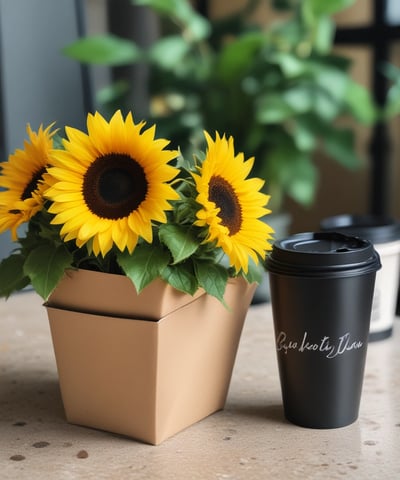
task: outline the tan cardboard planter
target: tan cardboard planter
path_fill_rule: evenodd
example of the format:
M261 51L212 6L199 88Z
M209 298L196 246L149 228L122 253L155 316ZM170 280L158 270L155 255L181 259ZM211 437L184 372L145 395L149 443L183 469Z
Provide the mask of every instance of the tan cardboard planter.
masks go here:
M228 283L225 297L230 309L226 309L214 298L202 292L193 297L187 295L181 306L162 317L157 321L135 318L134 312L125 317L98 314L99 301L94 304L96 313L86 313L68 309L58 293L65 287L61 285L56 296L50 297L47 308L59 376L60 385L66 416L69 422L121 434L156 445L179 431L224 407L244 320L256 286L249 285L241 278ZM161 296L154 292L149 300L150 306ZM133 286L127 278L122 277L133 291ZM81 284L80 296L87 296ZM96 286L93 282L89 287L96 292ZM54 302L55 297L64 308Z
M204 294L204 290L199 290L193 297L178 291L159 278L149 285L138 295L131 281L123 275L109 274L81 269L77 270L71 270L66 271L63 279L51 295L48 301L49 305L70 310L131 318L150 319L157 320Z

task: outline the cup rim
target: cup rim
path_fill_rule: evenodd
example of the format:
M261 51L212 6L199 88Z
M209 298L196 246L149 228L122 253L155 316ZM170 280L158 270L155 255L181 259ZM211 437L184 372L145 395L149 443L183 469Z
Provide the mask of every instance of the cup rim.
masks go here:
M274 242L272 250L266 260L266 269L272 273L301 276L335 277L340 276L351 276L375 272L381 268L380 258L370 241L338 232L305 232L292 235Z
M393 217L385 215L367 214L341 214L323 219L320 224L321 231L332 231L341 232L350 235L355 235L375 243L383 243L400 240L400 222L395 220Z

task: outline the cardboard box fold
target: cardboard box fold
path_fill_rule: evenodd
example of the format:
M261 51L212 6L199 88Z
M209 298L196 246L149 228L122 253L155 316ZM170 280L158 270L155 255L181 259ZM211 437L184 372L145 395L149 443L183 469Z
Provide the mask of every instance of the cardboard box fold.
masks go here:
M225 404L243 324L255 287L246 283L242 278L228 283L226 294L229 310L213 297L203 294L188 298L176 309L171 310L157 321L149 321L138 317L132 320L133 312L126 318L104 314L83 312L65 308L67 302L56 295L58 306L51 297L46 305L49 319L66 417L69 422L121 434L155 445L192 424L223 408Z

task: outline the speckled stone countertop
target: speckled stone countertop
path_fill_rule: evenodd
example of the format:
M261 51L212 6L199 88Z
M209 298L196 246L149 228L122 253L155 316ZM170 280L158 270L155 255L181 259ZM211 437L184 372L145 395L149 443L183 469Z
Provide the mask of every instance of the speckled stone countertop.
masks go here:
M400 320L396 318L393 338L369 344L362 400L358 421L347 427L330 430L314 430L297 427L287 422L283 415L270 309L269 304L252 306L246 320L225 409L184 430L158 446L151 446L109 433L68 424L65 420L46 312L36 294L28 292L0 301L0 479L58 480L67 479L169 479L173 480L242 479L367 479L400 479Z

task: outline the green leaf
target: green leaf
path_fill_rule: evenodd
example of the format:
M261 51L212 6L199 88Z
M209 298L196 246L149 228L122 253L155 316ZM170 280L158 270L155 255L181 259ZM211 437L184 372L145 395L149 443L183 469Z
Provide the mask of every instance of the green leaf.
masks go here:
M264 95L260 97L256 105L256 117L259 122L263 124L268 124L279 123L289 118L294 114L293 110L282 97L278 92Z
M316 167L310 162L304 162L304 163L297 165L297 175L293 176L291 181L288 186L287 191L289 196L301 205L307 207L311 206L315 198L316 185L318 177Z
M199 286L198 282L196 278L193 273L192 269L191 264L187 264L185 269L181 263L179 266L174 265L168 266L163 270L161 275L164 280L172 286L178 290L188 294L192 295L198 290Z
M323 63L315 62L313 67L314 81L314 104L313 108L316 114L320 116L323 120L330 122L341 113L345 103L349 81L349 77L347 73L336 68L331 68Z
M314 45L317 52L322 55L327 54L331 51L334 37L334 30L335 32L334 23L329 16L324 16L319 19L316 25L314 35Z
M190 17L185 19L187 23L189 29L192 35L193 40L199 41L207 38L210 34L211 29L210 24L206 19L199 15L194 15L190 14Z
M381 68L380 69L385 76L392 81L396 83L400 80L400 68L393 64L388 62L384 62L381 66Z
M316 88L314 93L313 110L321 119L322 121L326 122L330 122L334 120L339 114L341 110L343 105L336 100L330 93L325 90L320 89Z
M311 159L310 155L299 152L294 152L291 161L291 173L290 178L287 179L287 194L302 206L307 207L313 203L318 179L318 175L317 170Z
M400 113L400 68L390 63L384 63L381 69L383 73L392 83L387 93L385 103L382 114L383 114L383 120L389 120ZM382 120L379 117L378 120Z
M149 57L155 64L164 69L169 70L173 70L183 62L185 55L190 51L190 45L180 36L169 36L161 39L152 45L149 51Z
M95 64L101 65L116 66L128 65L140 61L143 55L141 50L134 42L109 34L101 35L82 38L70 44L63 49L64 54L82 63Z
M289 52L274 52L268 57L268 61L272 63L276 63L281 69L286 78L293 78L303 74L307 69L307 63L297 57Z
M160 14L172 17L176 14L176 9L187 9L187 4L186 0L131 0L131 3L135 5L148 7Z
M347 87L345 99L347 106L356 119L362 123L370 126L377 118L377 109L368 90L361 85L353 81L350 80ZM399 99L399 105L400 103L400 97Z
M312 108L313 102L313 93L308 85L297 84L299 85L292 87L288 89L282 93L282 98L290 108L292 110L297 113L303 113L307 112Z
M61 245L57 246L52 243L44 243L31 251L27 257L24 267L24 273L28 276L33 287L40 296L46 300L61 279L64 274L65 269L71 266L72 260L72 254L66 249L65 245Z
M254 61L254 56L256 52L265 41L265 36L260 32L250 32L252 33L245 34L226 44L221 51L216 68L217 68L217 74L222 81L227 82L232 82L237 78L245 75L249 67Z
M400 113L400 81L391 86L388 91L386 100L383 113L385 119L388 120L392 118Z
M266 178L273 179L274 182L282 186L283 190L297 202L304 206L310 206L314 198L318 177L316 167L312 162L309 154L298 150L294 145L288 144L282 144L270 151L268 158L268 169Z
M306 122L303 121L303 117L300 117L294 124L292 128L293 139L297 148L301 151L310 152L314 150L316 146L316 138L315 133Z
M331 155L334 159L347 168L354 169L360 166L361 162L355 149L355 142L354 133L351 129L331 128L326 130L324 136L324 146L327 153Z
M156 246L152 244L138 244L131 256L128 251L118 252L117 257L118 263L124 271L127 276L131 279L138 293L155 279L159 277L170 261L170 254L160 246Z
M206 18L197 13L193 8L190 2L186 0L131 0L133 4L143 6L149 7L159 14L174 21L174 20L181 24L183 28L190 32L190 37L195 40L200 40L206 38L210 32L210 25Z
M185 227L169 224L162 224L159 229L159 237L161 242L170 250L175 264L183 261L191 256L198 248L200 244L200 240L195 235L193 231Z
M210 263L212 262L196 262L194 266L196 275L200 286L209 294L215 297L225 305L224 296L226 286L228 279L228 273L226 268L221 265Z
M103 87L96 93L96 97L99 104L104 105L110 104L114 101L116 105L121 99L129 93L131 88L131 83L125 79L121 79L114 82L107 86Z
M29 277L25 275L23 268L25 260L23 256L18 254L13 254L2 260L0 264L0 297L4 297L8 298L13 292L18 291L30 284Z
M385 120L389 120L394 117L400 113L400 88L396 85L389 90L389 94L387 98L383 113Z
M304 3L308 3L309 6L315 15L319 16L320 15L332 15L339 12L344 9L350 7L354 2L354 0L303 0Z

